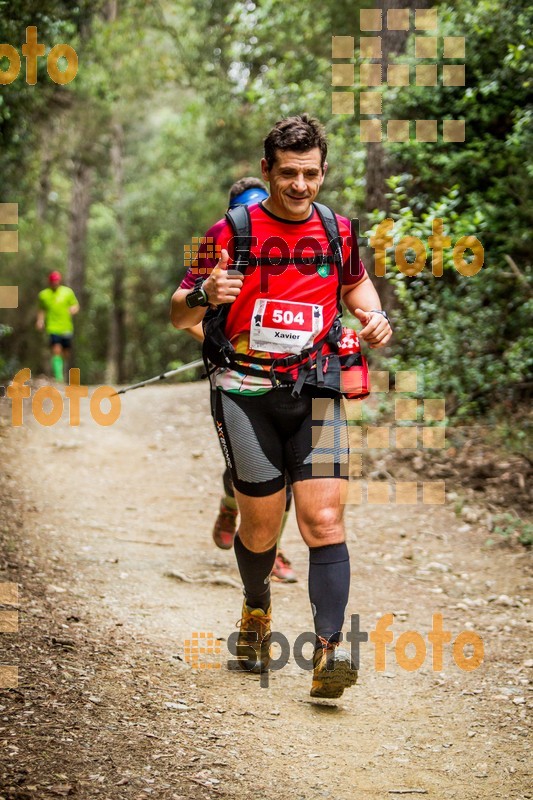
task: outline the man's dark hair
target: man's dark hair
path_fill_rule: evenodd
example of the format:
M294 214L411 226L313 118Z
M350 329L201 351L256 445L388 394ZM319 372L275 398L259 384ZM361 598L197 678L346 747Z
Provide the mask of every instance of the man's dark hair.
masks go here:
M247 190L254 188L260 188L267 191L266 185L259 179L254 177L244 177L234 183L231 187L229 193L229 202L233 201L233 198Z
M303 152L319 147L321 155L321 166L323 170L327 154L327 144L325 130L319 121L307 114L303 114L279 120L264 140L264 156L267 162L269 171L273 167L276 157L276 150Z

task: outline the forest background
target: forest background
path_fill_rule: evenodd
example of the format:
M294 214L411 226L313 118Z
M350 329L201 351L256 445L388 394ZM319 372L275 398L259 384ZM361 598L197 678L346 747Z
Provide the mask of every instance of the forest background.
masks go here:
M307 111L325 123L329 139L329 170L320 198L348 217L359 217L366 232L387 216L395 220L394 239L410 234L427 242L436 216L453 243L465 235L475 235L485 247L485 265L475 276L465 277L455 269L448 248L442 278L432 276L430 251L425 269L414 277L403 275L394 265L394 251L389 249L387 276L375 280L385 307L391 310L396 336L384 353L372 353L373 369L415 369L422 375L425 395L445 397L449 416L456 421L493 420L507 443L522 450L527 432L525 400L530 389L533 358L530 233L532 210L528 195L532 173L532 16L522 0L464 0L460 3L390 0L375 4L342 0L307 2L208 0L117 0L73 3L54 0L5 0L0 3L0 41L21 50L28 25L35 25L47 51L58 42L73 46L79 57L79 73L64 87L50 81L44 57L39 59L37 84L25 82L25 59L18 80L0 87L0 202L18 203L19 253L0 254L1 283L19 286L19 308L0 310L0 380L8 382L20 367L30 367L34 375L46 369L46 343L34 327L37 295L51 270L59 269L80 300L81 311L76 320L76 357L83 383L126 383L149 377L198 357L199 345L168 323L169 298L184 274L184 248L224 213L230 183L246 174L258 175L263 137L279 117ZM415 68L414 50L414 7L438 9L438 86L378 87L383 94L383 120L406 119L424 119L439 119L438 142L364 143L360 138L359 79L360 36L382 36L382 67L399 62ZM410 8L411 31L359 31L359 10L370 9ZM443 36L465 36L466 58L448 62L442 60ZM444 142L440 132L442 119L465 119L465 142ZM466 63L465 86L442 86L442 63ZM332 63L353 63L356 67L353 87L332 87ZM332 58L332 36L354 36L354 58L338 62ZM332 91L354 93L354 114L332 114ZM374 279L373 250L363 249L362 255Z

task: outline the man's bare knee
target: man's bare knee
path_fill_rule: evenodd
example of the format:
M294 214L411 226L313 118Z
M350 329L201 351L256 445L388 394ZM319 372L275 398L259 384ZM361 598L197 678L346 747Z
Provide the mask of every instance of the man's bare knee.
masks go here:
M344 540L344 534L342 520L342 510L334 507L327 507L325 508L315 509L312 514L305 512L301 514L299 520L303 535L314 540L323 540L325 544L330 543L335 543Z
M277 541L278 530L266 529L255 529L257 528L248 529L241 524L239 531L239 538L245 547L252 552L261 553L271 549Z
M239 536L245 547L253 552L265 552L273 547L279 534L285 502L285 490L276 493L265 497L253 498L243 494L236 490L236 495L241 515L241 522L239 530Z

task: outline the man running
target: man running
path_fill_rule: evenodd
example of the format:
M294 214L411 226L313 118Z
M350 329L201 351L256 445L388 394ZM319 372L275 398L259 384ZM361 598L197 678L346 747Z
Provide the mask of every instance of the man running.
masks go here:
M61 285L62 275L57 271L52 271L49 276L49 287L41 291L38 296L39 310L37 315L36 326L38 330L46 329L51 350L51 363L52 375L56 381L61 382L65 381L65 367L69 360L73 334L73 324L72 317L79 312L79 305L73 290L65 285Z
M210 309L204 323L206 356L218 368L213 376L216 386L215 422L219 440L232 476L242 520L233 545L245 592L237 651L240 667L255 673L269 668L271 604L269 577L276 554L276 540L285 502L285 472L291 477L299 529L309 549L309 591L316 636L311 697L337 698L358 679L350 654L339 646L350 585L349 556L344 537L342 491L348 476L348 436L340 398L340 365L336 350L340 335L337 318L339 298L364 326L358 335L372 347L384 346L393 333L376 291L360 262L352 264L349 221L314 203L325 176L327 148L325 133L319 122L306 114L279 121L265 139L262 175L270 186L270 198L250 210L251 226L250 257L233 251L233 229L223 219L215 226L221 257L201 287L188 292L178 288L172 299L171 320L178 329L193 326L205 318L207 307L222 307L218 313ZM340 236L331 236L332 220ZM269 259L274 246L276 258Z
M212 533L213 542L221 549L228 550L232 549L237 528L238 510L230 471L227 466L222 477L224 493L220 501L219 512L215 521ZM234 208L239 205L253 206L268 197L268 192L264 183L255 177L244 177L234 183L231 187L229 193L229 209ZM282 551L280 545L282 535L289 515L292 499L292 490L288 482L286 488L286 504L277 544L277 552L271 576L276 581L287 583L297 582L297 577L290 561ZM194 266L188 269L180 285L180 289L192 290L198 282L202 283L202 278L197 278L198 266L207 251L205 242L201 247ZM203 342L204 338L202 324L198 323L195 327L187 329L188 333L199 342ZM211 232L207 231L206 238L211 236Z

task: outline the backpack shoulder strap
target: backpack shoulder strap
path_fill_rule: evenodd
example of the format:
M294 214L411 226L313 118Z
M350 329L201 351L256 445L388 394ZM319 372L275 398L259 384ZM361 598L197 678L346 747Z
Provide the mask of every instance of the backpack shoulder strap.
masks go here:
M251 220L248 206L244 205L240 205L228 210L225 215L226 219L233 231L234 253L234 261L233 268L237 269L243 273L250 262L251 234Z
M341 238L336 216L331 208L321 203L314 202L313 205L317 212L324 228L340 275L340 270L342 270L343 255L342 252L342 236Z
M339 315L342 315L341 293L343 273L343 261L342 238L339 231L338 222L335 213L330 207L320 203L314 202L313 205L317 212L324 228L332 251L337 271L338 282L337 289L337 307Z
M234 349L224 334L224 324L231 306L228 302L215 308L209 307L206 312L203 321L204 340L202 350L205 365L208 370L208 362L228 367ZM251 234L251 220L247 205L240 205L226 211L225 217L233 233L233 269L237 269L244 274L246 268L250 262Z

